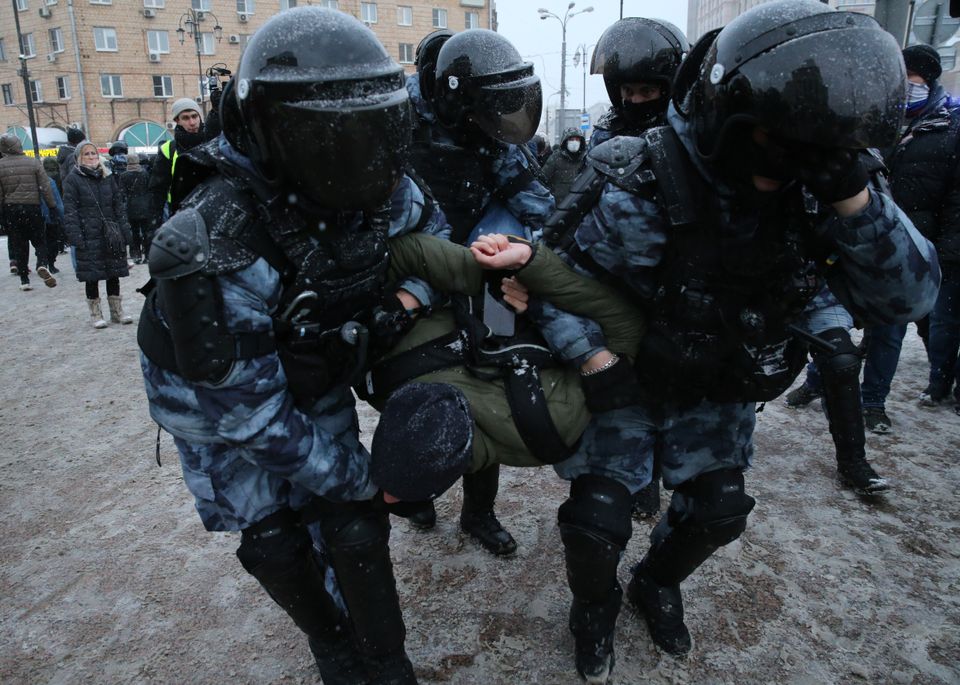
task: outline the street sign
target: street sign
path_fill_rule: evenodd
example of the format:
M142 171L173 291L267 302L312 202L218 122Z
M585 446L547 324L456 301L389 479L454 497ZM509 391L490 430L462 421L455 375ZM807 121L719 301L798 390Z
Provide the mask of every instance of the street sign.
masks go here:
M584 132L588 131L590 127L590 117L589 113L583 112L580 117L580 129Z
M957 31L960 26L960 19L954 18L949 15L949 3L943 0L928 0L917 9L913 23L913 32L917 42L924 43L937 47L947 42Z

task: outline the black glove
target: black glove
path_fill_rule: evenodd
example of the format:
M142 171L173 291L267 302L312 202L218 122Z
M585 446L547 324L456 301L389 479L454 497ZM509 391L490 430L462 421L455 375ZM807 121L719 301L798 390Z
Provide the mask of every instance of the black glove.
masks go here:
M600 413L628 406L636 403L640 396L640 391L637 381L635 372L629 360L620 356L615 362L605 369L586 375L581 374L581 382L586 404L591 413Z
M218 110L221 98L222 92L222 88L218 87L210 89L210 100L212 108L211 112Z
M861 160L861 154L859 150L837 148L833 149L818 148L814 146L808 146L805 150L794 152L792 162L796 177L820 203L829 204L855 196L867 186L869 179L867 171Z
M384 296L379 306L375 308L373 315L372 333L376 340L377 349L387 350L393 347L414 324L414 319L407 310L396 293L391 293Z
M417 514L431 506L431 500L417 501L401 501L390 503L385 502L382 491L378 491L374 496L372 502L375 511L394 515L403 518L409 518Z

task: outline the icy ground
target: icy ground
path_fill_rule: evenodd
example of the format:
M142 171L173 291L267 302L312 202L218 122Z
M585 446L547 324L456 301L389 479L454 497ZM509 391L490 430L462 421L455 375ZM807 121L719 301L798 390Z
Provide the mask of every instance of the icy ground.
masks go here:
M235 560L236 535L205 533L183 484L171 438L161 436L161 468L154 461L155 427L148 417L137 359L134 325L94 331L88 320L82 289L62 257L59 287L20 293L16 277L0 275L0 512L0 681L7 683L316 683L318 679L303 637ZM823 417L814 406L797 411L774 401L759 416L756 466L748 475L748 488L759 502L744 536L704 565L683 587L695 646L689 658L679 661L656 651L632 608L624 606L617 632L614 683L960 683L960 419L949 409L923 410L913 400L924 385L926 365L921 344L911 328L888 408L895 429L889 436L868 436L869 452L880 472L893 481L895 490L879 504L868 503L835 485L832 452ZM408 630L407 645L422 684L576 683L566 619L568 600L555 512L567 489L550 470L505 470L497 509L519 542L519 552L509 560L494 559L458 533L459 489L441 498L437 530L420 534L396 520L392 547ZM622 582L643 551L650 524L638 522L620 572ZM133 290L147 278L142 266L121 282L127 309L137 315L142 299ZM367 408L361 416L368 439L376 416Z

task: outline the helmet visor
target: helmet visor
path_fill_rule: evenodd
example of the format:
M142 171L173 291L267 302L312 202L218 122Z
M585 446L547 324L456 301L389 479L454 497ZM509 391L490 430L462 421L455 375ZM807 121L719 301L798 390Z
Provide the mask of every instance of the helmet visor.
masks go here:
M714 90L708 83L704 93L704 101L721 94L715 101L724 105L702 110L716 117L711 130L719 130L746 118L788 138L828 147L856 148L885 147L896 141L902 121L905 101L905 72L895 40L885 32L868 29L853 29L820 32L784 43L743 64L727 83Z
M302 193L310 200L325 208L344 210L359 210L378 206L387 200L402 175L410 139L411 122L406 90L347 101L326 101L279 102L274 108L275 124L266 132L272 167L290 191Z
M483 85L478 89L476 103L469 115L473 122L487 135L494 139L509 143L518 144L524 143L532 137L539 124L542 107L542 94L539 76L529 76L519 80Z

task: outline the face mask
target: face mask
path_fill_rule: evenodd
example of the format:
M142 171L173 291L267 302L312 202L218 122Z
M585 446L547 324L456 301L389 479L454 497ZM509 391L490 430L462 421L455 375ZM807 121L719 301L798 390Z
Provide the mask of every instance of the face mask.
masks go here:
M909 105L915 105L926 101L929 97L930 90L928 85L925 83L918 83L910 82L908 87L907 100Z
M581 144L579 140L571 140L567 142L567 150L571 153L575 154L580 151Z

